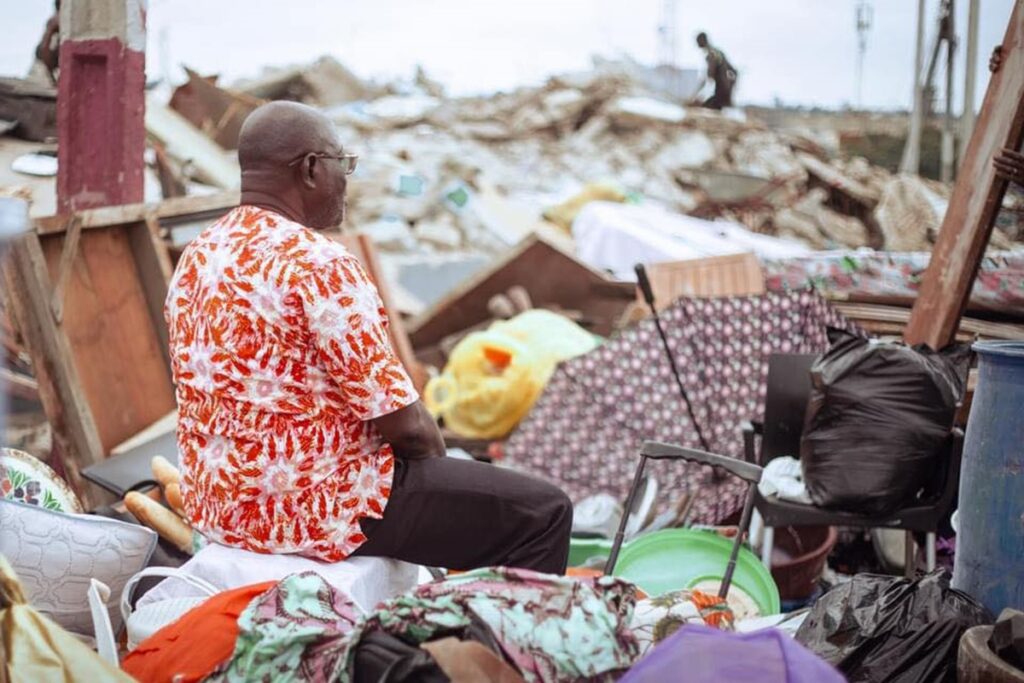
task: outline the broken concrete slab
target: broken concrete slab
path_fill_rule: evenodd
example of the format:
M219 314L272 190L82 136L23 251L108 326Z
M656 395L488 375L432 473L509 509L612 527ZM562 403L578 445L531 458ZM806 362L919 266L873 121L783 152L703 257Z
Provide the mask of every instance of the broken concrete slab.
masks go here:
M15 136L28 141L43 142L55 140L57 135L57 125L56 88L23 79L0 77L0 119L15 122L19 124L12 130Z
M236 84L235 89L254 97L266 100L289 100L303 102L312 106L325 107L373 98L382 94L381 90L370 86L334 58L326 55L309 65L276 70L256 79Z
M240 184L240 172L237 160L180 114L150 97L147 101L145 119L147 134L159 141L164 147L167 153L181 163L190 165L197 180L224 189L237 188Z
M886 185L874 213L874 217L885 239L885 249L892 251L928 251L932 242L928 236L936 234L945 211L941 215L934 196L917 176L902 174L895 177Z

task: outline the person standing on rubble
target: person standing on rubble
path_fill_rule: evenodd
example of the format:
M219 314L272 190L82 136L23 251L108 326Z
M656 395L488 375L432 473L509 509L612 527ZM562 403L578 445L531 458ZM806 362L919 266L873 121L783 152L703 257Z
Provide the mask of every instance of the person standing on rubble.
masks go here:
M242 173L240 205L204 231L186 247L171 282L166 308L179 413L178 432L184 506L189 522L212 541L263 553L298 554L334 563L354 555L384 556L432 566L460 569L502 565L562 574L567 563L572 504L557 486L505 469L445 457L445 443L389 342L387 317L378 293L354 255L319 231L339 226L345 216L347 183L358 158L343 147L330 120L313 108L290 102L272 102L254 110L241 128L238 153Z
M725 56L721 50L711 45L706 33L700 32L696 38L697 45L705 52L707 65L707 74L698 91L702 90L708 80L712 80L714 84L714 93L701 106L718 110L732 106L732 93L739 74Z
M35 61L31 70L29 76L38 80L44 80L52 85L56 85L57 81L59 58L60 34L59 18L60 12L60 0L55 0L53 15L48 19L43 36L36 48L35 55Z

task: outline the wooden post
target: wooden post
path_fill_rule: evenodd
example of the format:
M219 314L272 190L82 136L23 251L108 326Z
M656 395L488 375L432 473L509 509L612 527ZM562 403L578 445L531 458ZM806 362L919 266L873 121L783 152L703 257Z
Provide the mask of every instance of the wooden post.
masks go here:
M996 177L992 160L1003 148L1019 149L1024 138L1024 0L1016 0L1002 45L1002 66L991 77L982 106L961 167L939 235L904 337L908 343L925 343L937 349L953 341L961 317L968 300L1008 183Z
M58 91L58 210L62 213L78 209L143 201L143 177L145 137L144 113L145 53L145 0L63 0L60 13L61 40Z
M63 329L56 321L51 309L53 289L38 235L32 232L18 238L11 244L4 268L4 283L8 303L32 356L33 368L38 383L40 400L49 419L58 451L65 459L61 465L73 489L88 503L87 489L79 475L80 469L102 459L104 453L92 414L82 390L72 350Z

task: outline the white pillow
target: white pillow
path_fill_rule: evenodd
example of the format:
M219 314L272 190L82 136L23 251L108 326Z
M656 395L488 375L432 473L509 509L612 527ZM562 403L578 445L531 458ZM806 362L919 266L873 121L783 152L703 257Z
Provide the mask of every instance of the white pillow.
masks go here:
M106 604L115 633L121 628L122 618L117 606L121 591L128 579L146 566L157 543L157 534L149 528L93 515L66 514L16 502L0 499L0 551L9 561L25 589L31 605L73 633L92 635L93 625L88 598L90 579L95 578L111 588L110 597Z
M356 557L335 563L328 563L296 555L266 554L210 543L176 571L203 579L222 591L257 583L280 580L291 574L313 570L335 588L345 593L366 613L379 603L411 590L417 585L419 572L418 565L391 559L372 557ZM157 601L174 598L203 596L202 592L187 583L170 577L143 595L136 604L138 608Z

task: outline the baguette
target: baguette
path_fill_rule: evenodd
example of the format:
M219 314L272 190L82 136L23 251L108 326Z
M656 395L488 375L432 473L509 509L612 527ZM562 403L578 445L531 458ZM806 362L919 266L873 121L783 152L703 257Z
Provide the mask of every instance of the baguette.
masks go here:
M184 518L186 517L180 485L177 481L166 485L163 492L165 498L172 509L175 513Z
M126 508L143 524L153 529L163 538L171 543L181 551L192 554L192 530L180 517L151 498L141 493L132 491L126 494L124 500Z
M162 456L158 455L152 458L151 463L151 468L155 478L163 489L169 484L180 482L180 473L178 469Z

